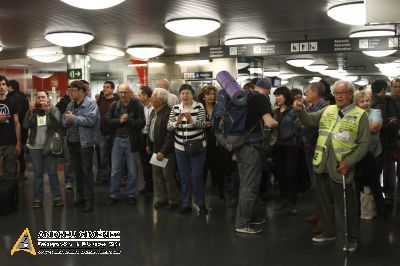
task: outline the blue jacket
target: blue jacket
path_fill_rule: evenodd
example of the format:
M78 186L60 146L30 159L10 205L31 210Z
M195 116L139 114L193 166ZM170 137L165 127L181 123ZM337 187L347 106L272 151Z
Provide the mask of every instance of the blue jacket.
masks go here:
M95 101L87 96L86 95L81 105L78 109L78 114L73 117L72 124L79 127L80 142L82 148L93 146L97 144L100 130L100 115L98 107ZM72 112L74 108L75 101L73 100L67 105L66 112L70 111ZM67 128L66 122L64 116L62 118L62 125ZM68 138L68 130L67 132L67 140Z

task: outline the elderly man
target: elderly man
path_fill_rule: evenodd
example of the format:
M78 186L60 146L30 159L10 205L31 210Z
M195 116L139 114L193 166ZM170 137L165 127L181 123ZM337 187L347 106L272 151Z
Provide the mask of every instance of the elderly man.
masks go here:
M345 178L347 198L348 228L349 243L343 249L351 252L356 250L359 244L359 215L357 209L355 194L353 188L355 164L365 156L368 150L370 136L368 119L367 115L363 110L352 103L354 92L354 87L351 82L341 80L334 83L333 92L336 101L336 105L331 105L319 111L312 113L308 113L303 110L303 105L301 101L296 100L293 105L295 110L299 112L299 118L305 125L319 128L319 135L317 141L313 159L313 163L315 174L316 190L323 232L313 237L312 240L320 243L335 240L336 236L335 215L335 204L342 214L344 207L342 186L343 184L343 175Z
M105 118L105 124L111 128L113 132L112 162L110 192L110 197L107 203L109 205L114 205L118 203L121 175L123 167L123 163L126 162L128 171L126 192L129 205L135 205L137 196L137 184L138 168L137 164L138 152L142 144L141 135L142 135L141 131L145 125L145 120L143 108L137 99L132 99L132 90L128 84L121 84L118 89L120 100L113 102L108 111Z
M168 210L172 210L178 207L178 199L179 195L175 178L175 166L174 143L174 133L167 131L167 126L171 109L168 105L168 92L164 89L160 88L156 88L152 95L152 104L154 108L150 116L150 123L148 126L147 145L146 150L149 154L154 153L156 154L156 159L160 161L167 157L168 162L165 168L153 165L153 175L156 200L154 207L156 209L166 206Z
M161 80L157 80L156 84L156 88L162 88L168 91L168 106L172 108L174 105L179 104L179 99L176 95L169 92L169 81L166 79L159 79Z

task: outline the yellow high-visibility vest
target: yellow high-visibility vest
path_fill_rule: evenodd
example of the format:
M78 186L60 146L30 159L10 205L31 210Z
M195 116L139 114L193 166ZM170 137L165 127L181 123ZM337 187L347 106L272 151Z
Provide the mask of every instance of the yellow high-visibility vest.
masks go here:
M336 157L339 162L352 152L357 145L356 142L359 122L365 111L357 106L352 107L347 114L343 117L339 123L335 126L339 110L336 105L331 105L326 108L321 117L319 127L319 134L313 159L313 165L319 165L322 159L323 153L327 150L326 143L329 135L332 135L331 139Z

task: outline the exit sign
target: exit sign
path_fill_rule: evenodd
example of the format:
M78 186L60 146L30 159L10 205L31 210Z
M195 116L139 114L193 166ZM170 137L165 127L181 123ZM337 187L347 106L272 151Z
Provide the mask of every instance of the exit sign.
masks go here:
M82 69L80 68L76 68L78 69L68 69L67 72L68 79L82 79Z

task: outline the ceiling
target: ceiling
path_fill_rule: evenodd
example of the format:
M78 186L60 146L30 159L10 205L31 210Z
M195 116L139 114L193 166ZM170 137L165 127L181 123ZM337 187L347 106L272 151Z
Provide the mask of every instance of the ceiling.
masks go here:
M333 20L326 15L327 9L334 4L349 1L337 0L246 0L144 0L128 0L117 6L101 10L88 10L75 8L57 0L2 0L0 11L0 43L4 48L0 55L0 68L29 68L33 70L56 71L66 68L66 59L50 64L39 63L26 57L26 49L53 45L43 38L46 33L54 31L80 31L93 33L95 37L91 43L124 49L133 45L161 45L166 50L162 57L190 55L198 55L200 46L213 46L221 44L228 38L252 36L265 37L270 42L309 39L318 39L347 37L353 31L363 29L364 27L342 24ZM165 28L164 24L170 19L184 17L206 17L221 20L221 29L202 37L185 37L176 35ZM399 53L383 58L372 58L357 52L351 53L321 54L313 55L317 63L327 63L333 69L346 63L350 65L366 65L366 70L355 74L366 75L379 75L379 71L374 67L374 63L385 63L398 59ZM289 56L264 56L264 66L271 65L287 71L311 74L305 70L295 69L284 63ZM114 68L119 65L118 61L114 62L101 62L93 60L92 71L101 71ZM393 24L384 27L393 29ZM128 55L122 60L128 60Z

